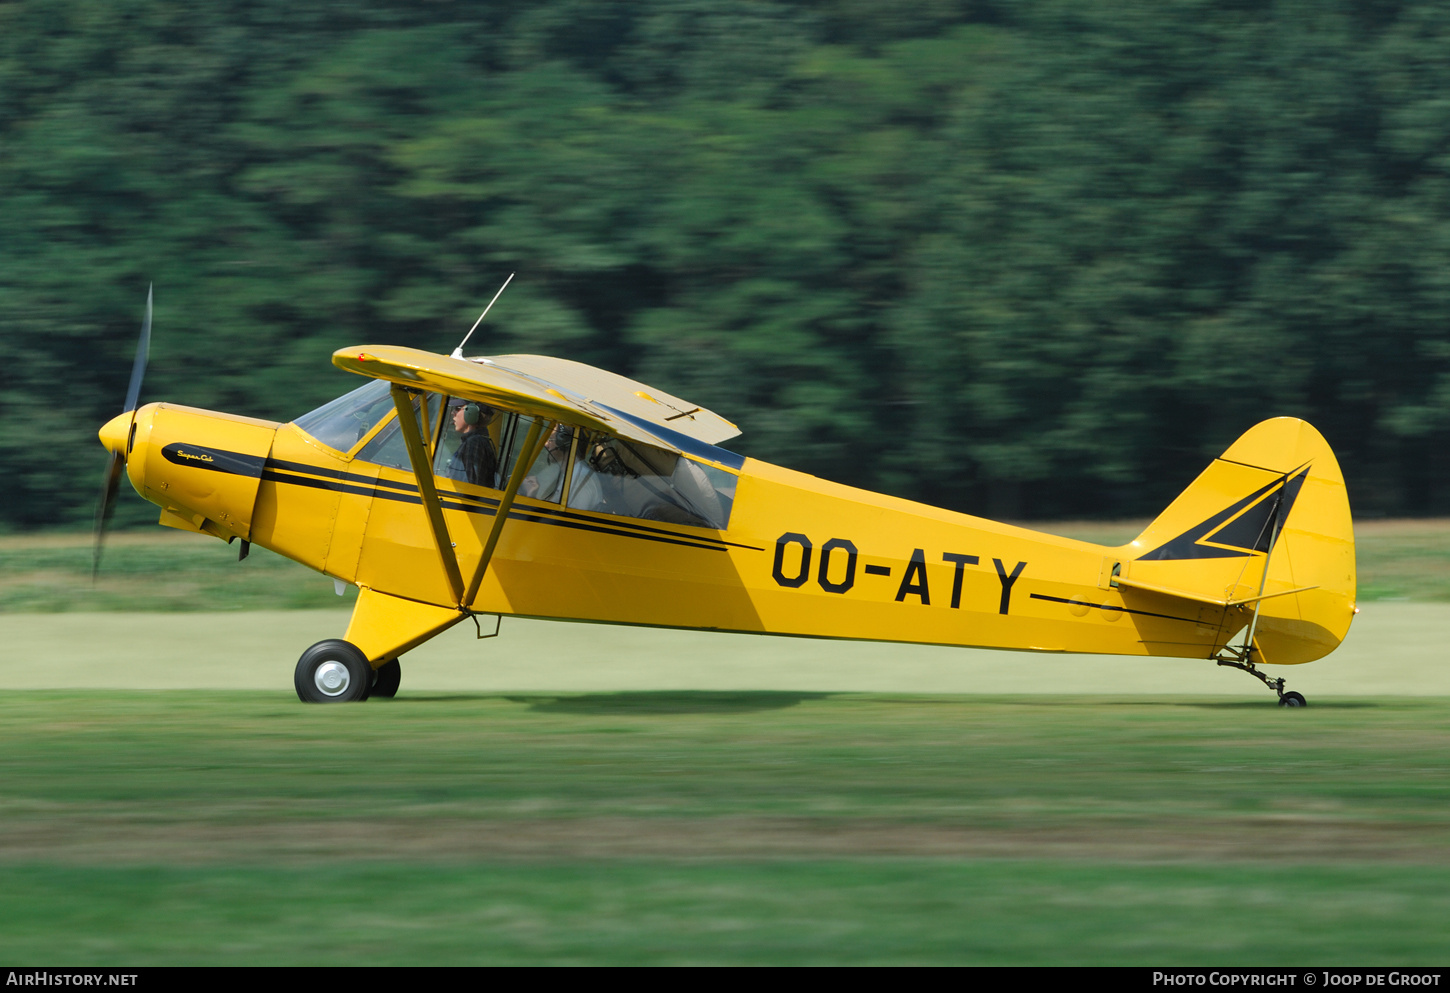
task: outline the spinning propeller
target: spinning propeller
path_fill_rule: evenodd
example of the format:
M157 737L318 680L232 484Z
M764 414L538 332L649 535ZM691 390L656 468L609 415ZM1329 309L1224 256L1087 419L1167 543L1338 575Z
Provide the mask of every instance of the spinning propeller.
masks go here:
M152 318L152 287L148 287L148 294L144 319L138 343L126 399L122 414L131 416L110 421L102 430L102 439L110 453L96 514L92 582L98 574L105 531L112 515L121 477L123 473L140 389L149 355L149 346Z

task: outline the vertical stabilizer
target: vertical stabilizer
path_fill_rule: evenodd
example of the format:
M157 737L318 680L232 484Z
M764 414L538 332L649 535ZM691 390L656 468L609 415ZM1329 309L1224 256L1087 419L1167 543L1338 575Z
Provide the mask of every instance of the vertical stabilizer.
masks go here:
M1240 637L1259 611L1254 629L1255 661L1277 664L1303 663L1322 657L1337 647L1347 632L1355 610L1356 584L1353 531L1344 481L1337 460L1321 434L1302 419L1283 417L1262 422L1249 430L1214 462L1131 544L1123 548L1122 588L1126 597L1138 591L1177 592L1190 599L1225 606L1218 644L1222 646Z

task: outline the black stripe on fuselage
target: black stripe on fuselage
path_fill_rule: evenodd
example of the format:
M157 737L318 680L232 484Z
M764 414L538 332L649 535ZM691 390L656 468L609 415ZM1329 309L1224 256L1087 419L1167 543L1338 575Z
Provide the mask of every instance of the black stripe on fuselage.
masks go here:
M416 484L389 480L377 477L276 459L268 459L267 469L275 468L293 473L321 476L336 480L387 488L416 498L419 491ZM686 535L622 519L617 524L629 533L642 532L641 536L652 535L673 539L682 538L698 543L760 551L761 548L710 537ZM448 490L440 490L440 500L446 508L477 512L477 505L494 510L500 503L500 499ZM536 514L586 524L602 523L597 518L560 508L532 508L528 510ZM397 499L396 495L388 493L377 493L384 498ZM454 504L446 502L448 497L462 502ZM343 489L344 492L362 492L356 489Z
M214 448L183 443L173 443L164 446L161 450L162 457L174 464L201 470L257 478L263 470L265 458Z
M270 458L261 476L264 480L421 505L422 501L416 485ZM618 525L569 511L515 505L510 510L508 518L616 536L635 538L708 550L724 551L731 547L760 551L756 547L705 537L686 535L623 521ZM493 517L497 512L499 499L447 491L438 491L442 508Z
M1092 609L1099 609L1187 622L1197 623L1197 618L1191 619L1106 604L1091 604L1081 600L1075 601L1070 599L1035 593L1031 593L1030 598L1066 604L1076 604L1088 607Z
M406 493L417 494L418 490L416 484L391 481L374 476L315 466L305 463L298 463L268 457L266 469L324 477L324 478L368 484L369 488L378 487L393 489ZM494 499L493 504L497 505L498 501Z
M368 496L408 503L421 503L420 496L380 489L373 485L363 485L342 480L299 475L288 472L275 470L269 467L263 470L261 478L264 480L357 495Z

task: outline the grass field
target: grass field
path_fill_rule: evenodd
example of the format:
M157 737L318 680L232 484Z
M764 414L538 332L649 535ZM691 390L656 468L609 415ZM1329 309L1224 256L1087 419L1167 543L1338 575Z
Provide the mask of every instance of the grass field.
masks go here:
M1252 677L1201 660L1030 653L680 631L506 618L497 637L479 641L471 624L458 625L403 658L403 692L505 693L518 691L597 692L664 690L992 694L1105 694L1162 697L1205 694L1273 706L1276 697ZM304 648L322 639L342 636L348 624L348 610L235 611L206 613L88 613L0 614L0 686L17 689L114 689L285 690L292 686L294 664ZM1450 672L1444 647L1450 632L1450 604L1385 602L1366 604L1341 648L1310 665L1265 667L1314 702L1393 695L1450 697Z
M85 535L0 538L0 681L10 689L0 710L0 960L18 965L157 964L932 963L1082 965L1443 965L1450 897L1450 669L1441 661L1450 626L1450 523L1412 522L1359 527L1363 612L1344 647L1321 662L1283 670L1312 706L1283 711L1253 679L1195 662L1003 653L506 621L502 638L478 643L460 627L408 656L400 698L349 707L302 707L290 690L291 662L310 641L340 635L347 613L327 580L259 549L239 566L233 548L185 534L122 535L107 551L101 584L91 588ZM1110 543L1132 536L1133 525L1061 525L1058 531Z
M31 692L9 695L0 726L0 959L17 964L704 963L1443 964L1450 894L1450 783L1444 773L1450 714L1440 701L1366 700L1295 711L1233 702L843 695L777 692L419 695L352 707L302 707L283 694Z
M123 611L193 611L327 608L340 604L331 580L263 548L254 547L246 560L238 562L238 544L227 545L212 537L154 527L147 531L108 535L99 576L92 582L93 540L89 534L71 533L0 536L0 612Z

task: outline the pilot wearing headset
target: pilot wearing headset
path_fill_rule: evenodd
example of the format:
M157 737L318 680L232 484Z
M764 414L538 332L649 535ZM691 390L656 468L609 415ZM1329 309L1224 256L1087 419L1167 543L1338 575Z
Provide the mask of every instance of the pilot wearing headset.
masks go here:
M450 403L452 410L452 424L460 442L447 463L443 474L453 478L464 479L473 484L492 488L496 486L497 456L493 441L488 432L488 428L496 413L494 409L485 405L455 397Z

